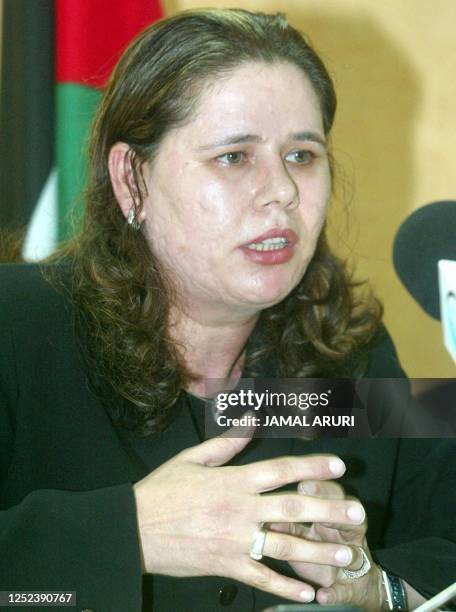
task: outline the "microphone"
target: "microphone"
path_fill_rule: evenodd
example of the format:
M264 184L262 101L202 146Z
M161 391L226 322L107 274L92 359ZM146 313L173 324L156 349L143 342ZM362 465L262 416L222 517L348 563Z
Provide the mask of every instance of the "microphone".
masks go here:
M405 287L426 313L435 319L440 319L440 310L438 268L438 261L443 260L456 260L456 201L439 201L424 206L416 210L402 223L395 237L393 249L393 261L396 272Z

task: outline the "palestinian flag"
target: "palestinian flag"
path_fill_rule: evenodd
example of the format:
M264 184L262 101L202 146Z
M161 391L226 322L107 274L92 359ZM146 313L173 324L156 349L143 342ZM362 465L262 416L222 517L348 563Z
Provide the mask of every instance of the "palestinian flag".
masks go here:
M22 132L22 138L18 139L12 125L8 128L8 141L16 143L9 155L11 168L3 167L0 182L0 222L6 218L9 226L29 225L23 255L28 259L39 259L51 253L57 243L71 237L81 206L80 195L85 183L85 150L89 126L103 87L120 55L133 37L152 22L162 16L159 0L43 0L36 2L25 0L5 0L3 20L4 26L2 96L2 148L5 147L3 125L8 123L8 117L14 116L14 123ZM41 117L46 119L46 127L41 127ZM33 188L29 186L29 175L33 181ZM8 196L3 190L9 183ZM2 166L7 156L2 155ZM11 92L3 94L4 87ZM18 66L18 54L22 62ZM35 163L41 170L35 170Z
M54 90L54 17L52 0L42 0L36 2L25 0L3 0L2 33L0 124L0 240L5 240L7 232L19 232L30 223L37 203L46 192L52 191L53 144ZM51 218L45 227L50 234L43 233L42 242L50 242L54 229ZM8 258L8 248L1 242L0 257Z

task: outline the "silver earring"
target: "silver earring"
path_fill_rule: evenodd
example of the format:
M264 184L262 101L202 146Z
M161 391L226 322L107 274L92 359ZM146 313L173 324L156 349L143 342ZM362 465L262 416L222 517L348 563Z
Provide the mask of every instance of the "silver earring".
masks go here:
M136 217L136 212L134 207L131 207L128 212L127 217L127 222L130 227L135 231L139 230L141 226L141 222L138 222L137 218Z

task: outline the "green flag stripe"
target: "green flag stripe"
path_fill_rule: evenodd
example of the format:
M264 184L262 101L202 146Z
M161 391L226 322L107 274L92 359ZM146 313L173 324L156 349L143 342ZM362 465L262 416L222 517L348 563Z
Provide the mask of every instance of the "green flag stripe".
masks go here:
M96 108L101 97L101 92L92 88L70 83L56 85L56 156L58 172L58 192L59 204L58 237L59 241L65 240L71 237L78 225L83 209L81 194L86 184L86 168L87 160L86 151L89 128Z

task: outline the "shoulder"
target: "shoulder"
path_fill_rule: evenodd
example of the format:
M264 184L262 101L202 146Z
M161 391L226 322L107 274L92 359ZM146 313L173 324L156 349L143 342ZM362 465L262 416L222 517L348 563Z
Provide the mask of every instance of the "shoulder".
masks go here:
M37 369L44 363L48 362L58 347L72 342L73 331L72 305L62 286L62 291L58 287L58 280L61 276L61 267L55 276L54 271L37 265L23 264L13 264L11 265L0 265L0 344L3 348L0 359L1 371L11 372L12 364L16 363L17 375ZM57 279L55 283L47 280L48 273Z
M407 376L401 366L395 345L387 329L382 325L367 348L368 363L365 377L370 378L402 378Z
M2 264L0 270L0 405L10 406L15 404L19 396L19 390L24 382L32 380L43 365L47 363L51 355L50 345L55 343L55 338L63 335L61 330L69 327L62 324L67 318L64 296L60 295L44 277L40 266L27 264Z
M54 267L62 277L65 267L61 264L51 264L47 266L42 266L38 264L33 264L21 263L19 264L0 264L0 305L11 304L13 301L15 306L20 306L20 301L25 300L30 301L30 300L39 302L49 298L56 293L54 285L48 280L53 272Z
M54 275L54 271L51 266L44 268L36 264L2 264L0 268L0 324L4 325L6 323L12 324L19 323L26 326L35 323L40 319L60 315L64 306L69 302L63 290L58 290L56 285L48 280L48 273ZM60 265L56 279L62 276L63 269Z

